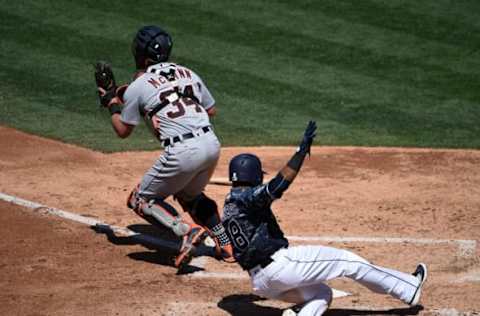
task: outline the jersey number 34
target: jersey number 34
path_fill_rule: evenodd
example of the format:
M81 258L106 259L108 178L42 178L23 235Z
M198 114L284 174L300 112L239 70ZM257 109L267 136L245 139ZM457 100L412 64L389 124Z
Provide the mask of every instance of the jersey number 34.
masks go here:
M180 95L178 99L169 103L177 108L175 110L167 112L166 114L169 118L174 119L184 115L186 112L186 107L193 106L196 112L200 113L204 110L198 103L194 101L193 89L191 85L187 85L184 89L184 92ZM178 88L173 89L165 91L159 94L159 98L162 103L167 100L168 96L174 93L178 94Z

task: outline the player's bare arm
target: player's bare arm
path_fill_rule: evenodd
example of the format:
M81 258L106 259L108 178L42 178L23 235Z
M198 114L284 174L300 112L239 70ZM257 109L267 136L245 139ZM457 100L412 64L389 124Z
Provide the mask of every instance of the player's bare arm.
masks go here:
M217 111L215 105L211 107L207 110L207 113L209 117L214 117L217 113Z
M126 138L131 134L134 129L135 126L133 125L128 124L121 121L121 115L120 113L116 113L112 115L111 120L112 126L117 135L121 138Z

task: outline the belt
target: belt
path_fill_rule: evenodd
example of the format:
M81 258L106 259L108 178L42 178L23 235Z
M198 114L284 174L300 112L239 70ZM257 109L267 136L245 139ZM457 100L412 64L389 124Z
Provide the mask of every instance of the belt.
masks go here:
M163 146L166 147L172 144L179 142L183 140L194 138L194 137L198 136L200 136L195 133L195 134L191 132L184 134L165 139L163 142ZM212 130L210 126L206 126L201 128L201 130L204 132L202 133L207 133L211 131Z
M249 270L249 274L252 276L259 272L262 269L266 267L271 263L274 261L271 257L269 257L267 258L255 266L250 269L247 270Z

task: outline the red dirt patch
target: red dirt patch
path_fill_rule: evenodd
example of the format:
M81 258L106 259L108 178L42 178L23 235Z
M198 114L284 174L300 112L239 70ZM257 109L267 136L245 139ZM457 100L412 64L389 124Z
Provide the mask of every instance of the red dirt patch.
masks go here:
M129 315L221 315L280 315L277 302L251 302L256 298L249 295L249 280L192 279L175 275L176 270L166 263L165 255L137 245L115 245L85 226L26 211L5 202L0 202L0 219L3 225L0 235L0 315L83 315L88 314ZM286 234L292 236L321 236L396 237L438 239L463 239L480 241L480 151L412 149L315 147L298 178L281 200L274 203L274 210ZM136 152L105 154L29 135L7 128L0 127L0 192L70 211L99 218L109 223L122 226L147 224L125 207L125 200L129 192L160 152ZM430 266L430 276L423 295L424 315L439 309L452 308L467 311L480 311L479 252L465 258L453 244L428 245L412 244L331 243L337 246L351 249L378 264L409 271L421 260ZM336 280L331 285L355 295L335 300L331 314L346 314L342 307L366 306L377 307L389 306L403 308L401 304L385 297L371 293L348 280ZM260 156L271 177L287 161L294 149L290 147L259 147L255 148L224 148L215 177L226 177L229 158L240 152L253 152ZM209 185L206 192L221 204L229 187ZM206 268L224 269L225 265L213 263Z

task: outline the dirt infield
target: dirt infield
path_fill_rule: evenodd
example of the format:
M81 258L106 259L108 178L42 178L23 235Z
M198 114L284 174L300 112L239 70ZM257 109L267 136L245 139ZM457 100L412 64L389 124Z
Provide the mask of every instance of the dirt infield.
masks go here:
M411 272L419 261L427 262L430 274L422 297L423 308L408 308L392 299L372 293L348 280L336 280L330 285L353 295L334 300L329 315L414 314L429 315L480 311L480 251L480 151L409 149L314 147L311 159L307 160L300 175L281 201L275 202L274 207L281 226L294 244L302 243L301 238L312 237L310 243L321 243L351 249L375 263ZM285 304L261 299L250 294L249 283L245 273L235 266L219 263L209 258L205 260L205 272L228 272L216 278L179 276L170 264L171 253L151 249L127 240L110 240L86 226L0 201L0 315L280 315ZM136 152L104 154L29 135L0 126L0 192L57 208L103 220L111 224L152 232L152 227L125 207L125 198L157 156L158 152ZM228 159L240 152L254 152L262 158L266 170L272 177L291 155L293 148L281 147L259 147L255 148L224 148L215 177L226 177ZM229 187L209 185L206 192L221 204ZM326 237L330 239L319 241L313 237ZM224 277L229 273L238 277Z

